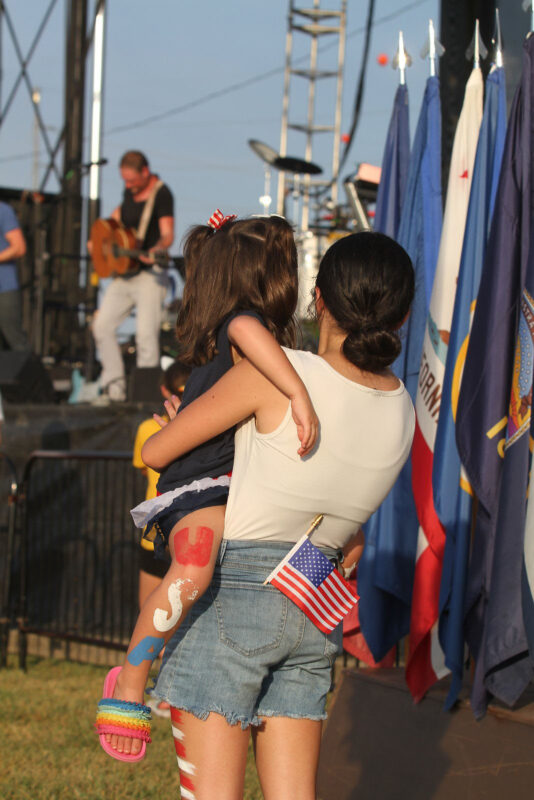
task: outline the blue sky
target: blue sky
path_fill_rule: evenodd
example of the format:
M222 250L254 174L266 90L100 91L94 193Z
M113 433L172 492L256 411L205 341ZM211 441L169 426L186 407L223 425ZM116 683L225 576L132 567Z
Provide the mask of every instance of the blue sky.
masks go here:
M102 180L102 212L107 216L120 199L122 189L117 164L122 152L133 147L147 152L152 168L169 184L175 196L177 224L175 253L188 225L205 221L217 206L227 213L257 213L263 188L263 165L246 144L249 138L260 139L278 150L283 89L283 72L288 0L230 0L225 3L208 0L108 0L108 17L105 75L103 156L109 159ZM390 66L379 67L376 56L381 53L394 54L399 30L404 32L406 45L413 57L413 65L407 72L413 133L429 65L419 57L430 16L439 28L438 0L377 0L362 118L344 173L352 171L360 160L380 164L388 121L398 78ZM62 122L65 12L65 0L58 0L28 70L32 84L41 90L41 110L53 141ZM23 86L8 113L0 134L0 183L5 186L31 188L33 133L31 109ZM363 45L367 0L348 0L347 35L342 130L349 128ZM6 5L25 53L51 0L7 0ZM4 23L2 105L6 100L19 67ZM332 122L333 83L323 81L317 96L317 122ZM221 91L220 96L150 124L139 122L152 115L158 115ZM304 136L293 133L287 150L293 155L303 156ZM293 78L291 108L300 110L303 100L302 87ZM312 156L328 173L329 153L319 145ZM239 90L223 93L230 86L269 73L274 73ZM335 49L325 50L318 65L327 68L334 63ZM322 0L321 7L339 7L337 0ZM46 188L54 192L58 185L51 181ZM40 163L47 161L42 145Z

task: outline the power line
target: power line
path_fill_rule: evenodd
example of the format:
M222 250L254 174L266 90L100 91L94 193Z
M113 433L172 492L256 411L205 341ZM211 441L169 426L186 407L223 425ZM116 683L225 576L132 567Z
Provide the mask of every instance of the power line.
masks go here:
M105 136L126 131L160 121L229 94L284 72L284 67L282 66L254 76L219 90L213 91L201 97L160 113L143 118L139 120L111 128L105 132ZM389 21L412 9L430 1L428 0L414 0L400 8L375 20L373 27ZM352 38L365 32L368 26L364 25L348 33L346 38ZM332 42L319 49L323 51L332 47ZM300 59L294 62L298 63L305 59Z
M352 145L360 117L367 71L372 29L373 28L374 8L375 0L369 0L366 27L365 42L360 71L351 124L349 131L349 137L343 152L336 175L332 179L332 185L337 181L339 175L343 169L347 159L349 151Z

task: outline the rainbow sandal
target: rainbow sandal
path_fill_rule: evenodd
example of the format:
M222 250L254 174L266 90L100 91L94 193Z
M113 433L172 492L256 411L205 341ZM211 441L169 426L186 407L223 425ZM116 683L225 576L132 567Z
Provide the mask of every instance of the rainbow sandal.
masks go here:
M112 698L116 683L121 667L114 667L108 673L104 683L102 699L99 701L95 726L102 747L107 754L120 761L135 762L142 760L146 753L146 744L151 742L150 731L151 711L149 707L143 704L115 699ZM140 752L135 755L117 752L106 740L106 734L115 734L143 740Z

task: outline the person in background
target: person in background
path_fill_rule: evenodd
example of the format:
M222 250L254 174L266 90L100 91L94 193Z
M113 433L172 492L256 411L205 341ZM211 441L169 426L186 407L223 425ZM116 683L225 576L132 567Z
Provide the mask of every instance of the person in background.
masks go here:
M152 591L158 587L168 568L167 562L154 556L154 547L155 529L151 527L150 531L145 530L140 540L139 563L139 607L141 608ZM145 465L141 457L141 450L146 441L155 433L160 430L160 425L151 417L140 423L136 433L133 455L133 466L141 470L147 479L146 500L156 497L159 473ZM185 385L191 370L176 360L162 373L160 387L162 395L165 400L171 400L173 396L181 400ZM148 704L154 713L159 716L170 716L169 704L152 697Z
M137 263L138 269L133 273L114 277L106 290L100 307L93 322L93 333L102 367L100 382L104 394L112 401L123 401L126 397L126 385L123 362L116 334L118 327L136 309L136 362L138 367L153 367L158 365L160 356L159 338L163 308L168 282L166 270L156 264L153 257L141 256ZM115 208L111 216L126 227L136 229L139 248L153 253L168 250L174 239L174 203L171 191L150 169L146 156L139 151L131 150L123 155L120 162L120 172L125 188L121 205ZM92 243L88 242L88 250L92 253ZM145 207L150 213L143 218Z
M26 334L22 328L22 314L20 288L18 278L16 260L26 254L26 242L15 213L10 205L0 201L0 349L16 350L21 351L29 350L29 343Z

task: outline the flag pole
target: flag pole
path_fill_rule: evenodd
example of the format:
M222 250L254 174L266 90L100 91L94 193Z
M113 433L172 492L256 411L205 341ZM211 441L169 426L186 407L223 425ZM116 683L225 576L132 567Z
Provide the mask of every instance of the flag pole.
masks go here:
M431 18L429 21L429 50L430 72L430 76L434 77L436 73L436 58L435 35L433 21Z
M478 17L475 21L475 30L470 44L466 51L466 57L469 61L473 57L473 69L477 69L480 68L480 58L486 58L488 52L480 34L479 23Z
M405 84L406 57L405 48L404 50L403 32L399 30L399 66L398 64L399 72L399 81L401 85Z
M474 59L473 68L480 68L480 28L479 19L477 18L475 22L475 38L474 55Z
M305 536L310 536L314 529L320 524L324 517L323 513L318 513L313 519L308 529L305 534Z
M436 67L437 59L442 56L445 51L445 49L436 37L433 20L429 18L428 33L428 37L427 41L423 47L421 53L421 57L424 58L428 57L430 65L430 77L436 77Z
M405 85L405 72L407 67L411 66L412 62L411 56L405 48L404 41L403 32L399 30L398 48L392 63L393 68L399 70L399 81L400 85Z
M495 66L498 68L504 67L503 66L502 41L499 10L497 7L495 10L495 36L494 40L495 46Z

